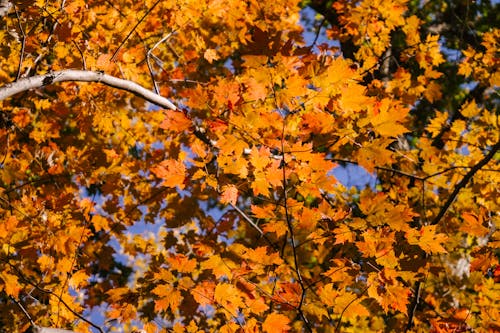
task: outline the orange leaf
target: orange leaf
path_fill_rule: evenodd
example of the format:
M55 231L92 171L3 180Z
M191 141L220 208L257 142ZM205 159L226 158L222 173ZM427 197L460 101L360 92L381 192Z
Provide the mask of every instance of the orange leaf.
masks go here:
M483 225L483 219L482 215L477 216L476 214L468 212L462 213L462 217L465 223L461 224L459 230L474 236L482 237L488 234L491 231Z
M10 217L0 223L0 239L2 238L6 238L15 230L18 223L18 222L15 216L11 215Z
M215 301L221 305L225 310L229 311L230 315L233 316L237 314L239 308L243 307L244 305L241 298L240 293L236 287L230 284L226 283L220 283L216 286L214 295Z
M0 274L0 278L4 281L5 284L4 289L5 287L5 292L10 296L15 297L13 298L18 298L19 292L21 290L21 286L19 285L17 276L5 272L1 272Z
M192 273L193 271L196 267L197 263L196 259L190 259L186 256L182 254L176 254L170 256L166 258L166 260L170 265L170 269L173 270L177 270L178 272L185 273Z
M104 71L111 71L113 67L114 64L111 61L112 54L104 54L104 53L100 55L97 60L96 63L97 68Z
M164 110L165 118L159 126L160 128L171 131L180 132L189 129L192 125L192 121L188 118L182 112L170 110Z
M291 328L288 324L290 323L290 319L287 316L280 314L271 313L271 314L267 316L262 326L264 332L274 333L283 332L288 332Z
M182 162L177 160L169 159L170 160L165 160L156 166L151 168L151 172L159 178L164 179L162 186L170 187L174 187L178 186L180 189L184 189L185 185L184 183L186 170L185 166Z
M219 59L219 55L218 57L216 50L212 49L207 49L204 53L204 58L211 64L212 64L214 60L218 60Z
M221 196L221 203L226 204L236 205L238 197L238 190L236 186L232 185L225 185L222 190L223 192Z
M215 283L211 281L203 281L195 286L194 288L190 290L191 294L197 303L199 303L201 306L214 304L213 303L214 301Z
M277 221L269 222L264 225L262 229L264 232L275 233L277 237L280 237L284 235L288 230L288 228L285 222L279 220Z

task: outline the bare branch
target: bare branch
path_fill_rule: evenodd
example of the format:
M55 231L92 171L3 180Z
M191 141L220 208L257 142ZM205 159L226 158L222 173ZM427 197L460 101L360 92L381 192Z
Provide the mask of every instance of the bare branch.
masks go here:
M52 72L43 75L33 76L28 78L24 78L4 86L0 88L0 101L21 92L29 90L34 88L38 88L55 83L71 81L78 82L97 82L122 90L130 92L158 106L175 110L177 109L175 105L167 99L149 90L134 82L108 75L98 71L75 70L70 69Z

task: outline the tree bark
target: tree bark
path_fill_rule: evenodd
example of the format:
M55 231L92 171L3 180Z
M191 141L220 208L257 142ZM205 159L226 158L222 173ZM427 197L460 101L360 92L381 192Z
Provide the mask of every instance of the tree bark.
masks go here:
M0 0L0 18L8 14L8 13L12 7L12 3L10 1L6 0Z
M32 326L32 332L35 333L74 333L74 331L62 329L55 328L51 328L36 326Z
M50 72L46 74L24 78L6 85L0 88L0 101L21 92L29 90L34 88L38 88L55 83L60 82L72 81L77 82L97 82L122 90L130 92L152 103L161 107L176 110L176 106L166 98L156 94L134 82L108 75L98 71L76 70L69 69L58 71Z

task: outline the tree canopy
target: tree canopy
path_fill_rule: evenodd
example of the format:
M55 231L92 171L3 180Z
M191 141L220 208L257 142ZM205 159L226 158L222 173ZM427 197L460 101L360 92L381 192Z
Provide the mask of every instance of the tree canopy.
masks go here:
M494 332L500 331L500 167L499 70L500 12L495 1L451 0L303 0L177 0L1 1L0 6L0 332L24 332L31 326L79 331L230 332ZM337 170L369 173L375 183L347 187Z

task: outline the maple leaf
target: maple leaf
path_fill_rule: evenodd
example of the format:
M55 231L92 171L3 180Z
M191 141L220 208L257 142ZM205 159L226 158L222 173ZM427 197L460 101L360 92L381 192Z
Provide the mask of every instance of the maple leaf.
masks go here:
M214 300L215 286L216 286L214 282L210 281L203 281L202 283L198 284L192 289L190 291L192 295L196 302L202 306L206 305L210 305L213 304Z
M204 53L204 58L211 64L212 64L214 60L218 60L220 58L217 54L217 51L213 49L207 49Z
M272 205L260 206L255 205L251 205L251 210L253 215L257 218L267 219L268 218L273 218L275 217L275 213L273 212L274 208Z
M417 327L422 331L460 331L466 326L497 332L500 233L493 228L498 224L498 120L495 91L500 84L498 61L500 31L493 23L491 2L478 0L467 6L435 6L407 0L319 1L161 1L145 2L73 1L62 4L40 0L32 3L17 1L15 15L1 8L0 46L0 73L0 254L0 289L4 295L0 315L3 332L24 331L30 322L15 303L20 296L26 308L49 314L46 321L88 332L90 324L82 321L74 327L76 315L86 314L94 307L107 307L106 317L126 329L141 328L149 333L159 329L154 321L170 323L174 332L273 332L298 330L329 331L333 320L337 331L400 331L402 327ZM304 40L303 33L321 25L316 19L299 20L306 7L318 17L335 18L317 41ZM156 110L151 103L171 107L164 96L174 98L183 111ZM408 306L416 301L419 290L427 305L407 315ZM470 257L469 274L462 274L455 266ZM469 14L462 20L446 20L458 11ZM366 185L359 168L350 166L355 163L370 174ZM474 38L461 36L463 20ZM32 291L42 288L53 291L55 298ZM223 206L239 204L242 215ZM336 164L345 165L346 175L337 174ZM440 221L428 221L433 212L439 212ZM457 273L461 283L448 283ZM249 209L255 222L243 217ZM425 276L426 282L414 287Z
M16 217L12 215L10 216L0 224L0 238L7 238L15 229L18 223L18 221Z
M275 233L277 237L280 237L286 234L288 230L288 227L285 222L281 221L272 221L274 222L269 222L263 225L262 229L264 232Z
M437 233L436 232L437 225L431 225L427 226L423 226L420 230L411 229L406 232L406 236L409 244L417 245L421 247L425 252L430 253L447 253L446 249L443 247L443 243L445 243L448 238L445 234Z
M224 185L222 189L221 199L221 203L226 204L236 205L238 197L238 190L236 186L232 185Z
M463 212L462 217L465 223L462 224L459 229L464 232L476 236L481 237L485 236L491 231L483 225L483 218L481 214L477 215L473 213L469 212Z
M215 288L214 297L215 301L223 306L228 312L229 317L236 315L238 311L238 309L244 306L241 296L236 287L230 284L226 283L219 283Z
M246 90L245 95L246 99L251 100L261 101L265 100L269 93L265 82L261 82L257 81L254 77L249 77L243 82L246 88Z
M168 159L170 160L165 160L150 169L153 174L159 178L163 179L162 186L171 187L178 187L182 190L185 186L184 182L185 178L186 169L183 163L177 160Z
M166 260L169 264L172 270L176 270L181 273L185 272L189 272L189 273L193 272L197 265L197 263L196 259L190 259L186 256L182 254L175 254L177 255L172 255L166 258Z
M287 332L292 328L288 325L290 322L289 318L284 315L272 313L267 316L262 325L263 331L266 332L272 333L277 332Z
M333 231L335 235L335 244L344 244L347 242L353 242L355 239L355 233L351 231L347 225L343 224L342 223L339 227L334 229Z
M384 99L380 101L375 103L372 112L376 115L369 120L373 126L374 131L382 136L395 137L404 133L408 132L408 129L401 124L405 119L410 109L393 104L389 99Z
M114 65L111 58L112 58L112 55L110 54L102 53L98 58L96 62L96 67L100 70L102 70L108 72L112 70Z
M0 278L3 280L4 284L2 287L0 284L0 288L3 288L7 294L7 295L11 296L15 298L18 298L20 290L22 289L20 284L19 284L17 276L11 274L6 272L1 272L0 274Z
M236 267L235 263L228 259L223 259L218 255L213 255L208 260L204 261L199 265L201 269L211 269L216 278L226 277L230 279L232 278L232 271Z
M155 311L165 311L170 308L171 311L174 312L176 311L182 299L181 293L170 285L166 284L164 285L159 285L154 288L151 292L156 295L160 297L159 299L155 300Z
M390 308L406 314L407 312L407 306L409 302L409 297L411 293L409 289L401 285L401 283L395 279L399 276L396 271L391 269L385 269L378 273L371 273L368 279L368 295L377 300L384 310L384 311L388 312Z
M164 110L165 118L158 127L170 131L180 132L189 129L193 125L191 120L185 115L181 112L170 110Z
M76 289L87 284L87 281L89 277L85 270L78 270L78 271L72 274L71 277L68 282L71 287Z

